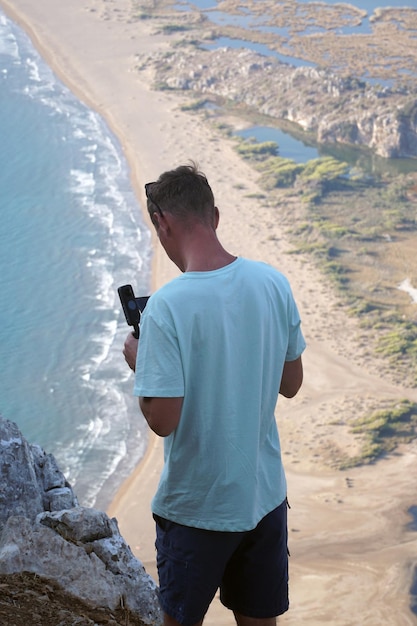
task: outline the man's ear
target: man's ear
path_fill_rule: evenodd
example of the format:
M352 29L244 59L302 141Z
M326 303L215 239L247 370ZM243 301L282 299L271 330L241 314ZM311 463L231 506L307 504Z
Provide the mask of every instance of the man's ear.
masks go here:
M219 211L218 207L215 207L214 221L214 225L215 231L217 228L219 223L220 217Z
M161 214L157 212L152 214L151 218L157 232L158 236L162 233L167 234L170 229L170 219L169 214Z
M151 217L151 220L154 226L158 231L159 227L159 215L157 212L153 212L150 217Z

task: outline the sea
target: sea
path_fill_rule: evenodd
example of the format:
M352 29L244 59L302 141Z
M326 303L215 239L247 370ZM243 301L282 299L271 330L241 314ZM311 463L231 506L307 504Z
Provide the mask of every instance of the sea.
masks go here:
M129 169L120 144L101 117L76 98L51 70L34 48L28 36L0 10L0 408L2 417L15 422L29 442L38 444L47 452L53 454L82 505L105 509L123 480L130 474L144 453L147 443L147 429L132 394L133 378L122 356L123 341L129 330L118 300L117 287L130 282L137 295L148 295L150 288L151 240L131 184Z

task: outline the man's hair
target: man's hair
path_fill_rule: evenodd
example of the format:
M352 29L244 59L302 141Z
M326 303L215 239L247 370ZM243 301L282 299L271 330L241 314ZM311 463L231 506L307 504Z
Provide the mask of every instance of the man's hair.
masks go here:
M195 163L191 161L190 165L182 165L172 170L162 173L156 182L149 186L148 197L148 210L152 216L156 207L158 211L169 212L185 222L197 221L212 225L215 213L215 202L213 193L205 175L200 171Z

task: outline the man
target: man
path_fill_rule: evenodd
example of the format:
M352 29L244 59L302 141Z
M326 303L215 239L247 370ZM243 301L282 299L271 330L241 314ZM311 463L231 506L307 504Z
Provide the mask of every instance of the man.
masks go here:
M218 588L224 605L232 610L238 626L274 626L277 617L288 609L287 509L286 485L274 412L278 394L293 398L301 386L303 374L301 355L305 347L299 316L288 282L279 272L265 264L235 257L224 249L216 235L219 215L208 180L193 164L163 173L156 182L145 185L148 210L162 247L183 274L151 295L141 320L139 342L130 334L125 343L124 354L129 366L136 370L134 392L150 428L164 439L164 466L152 507L157 533L157 564L165 626L199 626Z

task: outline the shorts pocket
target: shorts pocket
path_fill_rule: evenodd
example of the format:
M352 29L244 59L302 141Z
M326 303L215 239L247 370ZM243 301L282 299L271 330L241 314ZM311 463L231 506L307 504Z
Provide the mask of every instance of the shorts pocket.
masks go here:
M157 554L157 565L159 581L159 589L161 604L164 611L176 619L177 621L182 622L188 611L187 602L189 586L188 573L189 570L187 562L176 556L158 537L156 542Z

